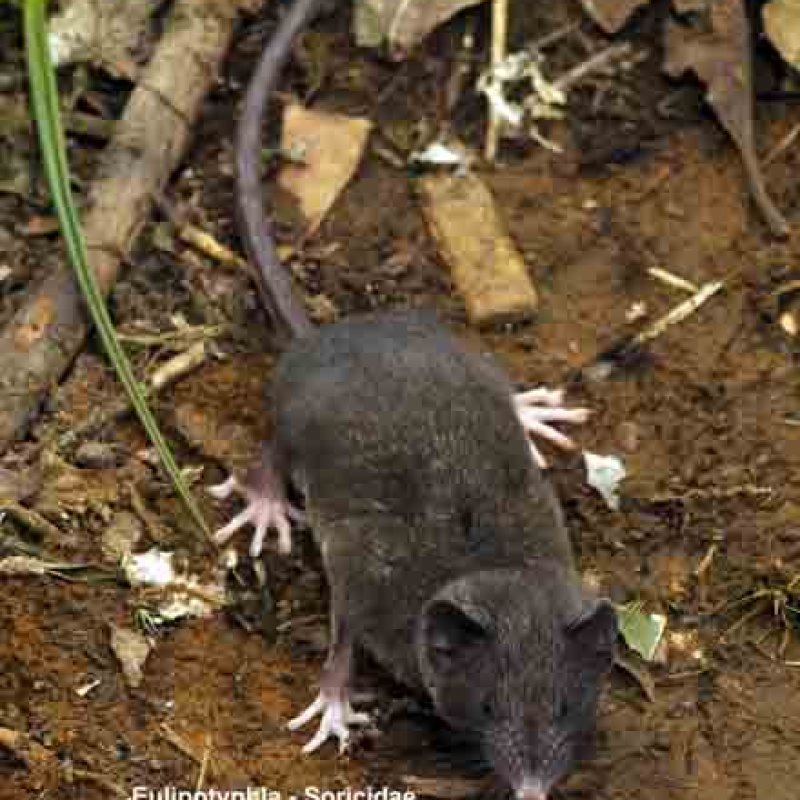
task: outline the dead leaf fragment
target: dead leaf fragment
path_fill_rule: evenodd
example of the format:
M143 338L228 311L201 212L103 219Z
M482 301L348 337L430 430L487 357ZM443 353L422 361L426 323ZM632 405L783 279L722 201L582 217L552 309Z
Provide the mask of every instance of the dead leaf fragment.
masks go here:
M302 164L285 164L278 175L279 184L296 198L308 225L308 233L314 233L357 169L372 127L371 120L313 111L296 104L290 104L284 112L282 149L302 153Z
M636 10L650 2L650 0L581 0L581 4L588 15L608 34L613 34L621 29Z
M714 110L719 120L736 144L740 152L752 195L773 235L784 239L790 233L788 224L767 193L756 152L753 118L753 92L749 26L742 0L718 0L710 5L708 18L702 28L668 21L665 33L665 72L675 78L691 70L707 87L707 100Z
M141 684L143 677L142 668L152 648L150 643L146 637L131 630L111 625L111 647L122 668L123 674L128 685L135 689Z
M787 63L800 71L800 0L773 0L764 6L762 11L765 33L769 39Z
M391 54L398 59L406 55L432 31L462 10L483 2L483 0L357 0L354 18L355 37L359 46L374 47L386 43Z

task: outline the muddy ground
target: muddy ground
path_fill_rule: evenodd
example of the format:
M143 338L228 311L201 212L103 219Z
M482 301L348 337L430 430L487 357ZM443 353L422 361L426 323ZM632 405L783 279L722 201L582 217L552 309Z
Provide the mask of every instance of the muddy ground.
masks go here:
M554 793L564 800L794 800L800 782L800 616L791 582L800 573L800 389L797 340L778 323L795 298L781 288L800 277L800 149L783 150L765 169L769 189L795 230L783 244L772 241L747 196L738 155L703 104L700 86L665 81L659 72L661 3L655 3L625 35L649 55L628 74L577 90L568 121L547 131L566 146L560 157L530 145L510 146L486 176L542 296L535 323L481 334L471 329L422 221L410 176L380 153L425 139L443 120L440 86L451 67L459 23L433 38L417 56L398 67L353 48L346 11L325 19L304 39L282 89L327 108L371 116L378 128L360 170L321 229L291 266L306 292L340 315L380 308L433 307L462 335L497 354L519 385L572 383L571 401L595 409L591 422L576 434L583 448L622 456L628 468L620 511L610 511L584 481L580 456L549 453L582 568L617 601L639 600L669 616L667 647L655 665L626 656L633 671L615 670L604 697L595 756ZM0 586L0 727L27 733L55 759L55 774L0 747L0 798L100 799L133 787L196 786L205 751L224 777L205 785L262 785L287 792L381 785L404 788L407 776L452 777L463 774L442 755L446 737L425 714L403 709L403 693L367 664L360 677L378 711L380 732L340 759L330 746L311 758L299 753L304 737L286 732L284 722L311 699L326 644L324 583L308 536L291 558L267 557L268 595L244 567L236 607L209 619L178 623L158 633L139 688L128 688L109 646L111 625L132 627L136 603L128 586L93 574L5 579ZM198 487L245 463L269 428L261 397L277 351L247 276L176 244L163 220L152 219L112 300L121 331L173 331L176 313L194 325L223 326L214 339L216 358L159 399L157 409L185 465L201 468ZM30 469L33 487L24 502L56 527L37 534L13 515L2 520L2 555L26 548L62 561L102 563L100 537L121 520L144 530L140 548L154 544L180 552L198 572L211 571L211 557L194 540L180 510L148 461L142 433L130 419L114 425L100 440L114 446L111 466L80 466L72 452L57 450L60 435L121 394L93 341L2 466L18 475ZM208 99L191 152L169 191L182 212L225 242L236 244L232 215L231 126L243 84L272 19L243 26L219 85ZM0 322L6 319L61 255L54 235L38 235L50 212L37 182L0 195ZM574 382L578 369L687 297L646 273L657 265L697 284L725 278L725 289L605 380ZM520 41L578 22L580 34L562 39L550 55L555 73L605 45L574 4L537 4L514 22ZM757 135L761 152L769 152L800 120L800 107L775 93L782 73L766 46L758 45ZM481 103L466 95L450 116L454 129L473 146L481 144ZM128 345L139 371L146 374L175 350L170 344ZM90 72L92 95L111 111L122 103L127 87ZM11 20L0 29L7 76L20 72L18 31ZM97 142L72 138L71 155L80 181L89 180ZM3 136L5 164L28 165L33 148L27 136ZM291 212L278 202L282 241L296 241ZM216 524L234 508L203 503ZM626 313L644 303L645 318L628 323Z

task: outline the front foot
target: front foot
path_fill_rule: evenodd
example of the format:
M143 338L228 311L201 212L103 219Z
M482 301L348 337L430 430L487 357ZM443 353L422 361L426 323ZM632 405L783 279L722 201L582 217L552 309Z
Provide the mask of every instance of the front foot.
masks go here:
M369 724L371 718L365 713L356 712L352 709L347 692L327 692L322 689L310 706L287 724L288 729L294 731L302 727L315 717L321 715L320 725L315 735L303 748L304 753L314 752L331 737L338 739L340 755L346 750L350 739L350 726L361 726Z
M287 555L291 550L291 521L304 522L304 514L288 502L283 493L282 488L271 479L240 483L232 474L225 482L208 488L209 493L217 499L225 499L235 493L244 497L247 503L246 507L227 524L214 533L214 539L217 544L224 545L239 529L251 523L255 529L249 552L254 559L262 553L264 541L269 530L275 530L277 534L277 550Z
M543 386L536 389L515 394L512 399L520 422L528 435L541 437L566 450L575 450L575 443L567 436L555 428L550 423L563 421L578 424L584 423L592 412L585 408L564 408L564 390L550 390ZM537 466L543 469L547 467L547 461L532 440L530 444L531 454Z

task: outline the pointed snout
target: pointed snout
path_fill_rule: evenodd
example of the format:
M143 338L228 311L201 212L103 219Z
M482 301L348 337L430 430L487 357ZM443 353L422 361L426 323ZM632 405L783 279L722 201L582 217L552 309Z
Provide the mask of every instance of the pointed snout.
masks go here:
M516 800L547 800L547 792L540 781L533 779L525 779L515 792Z

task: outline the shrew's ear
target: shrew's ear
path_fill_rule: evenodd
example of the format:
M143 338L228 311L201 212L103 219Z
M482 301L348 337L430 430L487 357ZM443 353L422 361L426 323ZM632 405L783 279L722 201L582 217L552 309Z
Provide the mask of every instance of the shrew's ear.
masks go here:
M438 600L426 609L423 627L423 640L428 661L432 669L439 674L465 669L490 640L493 635L488 624L468 608L450 600Z
M607 599L591 600L578 617L567 625L566 632L568 640L580 657L592 662L602 668L610 668L613 662L618 632L617 616L613 606Z

